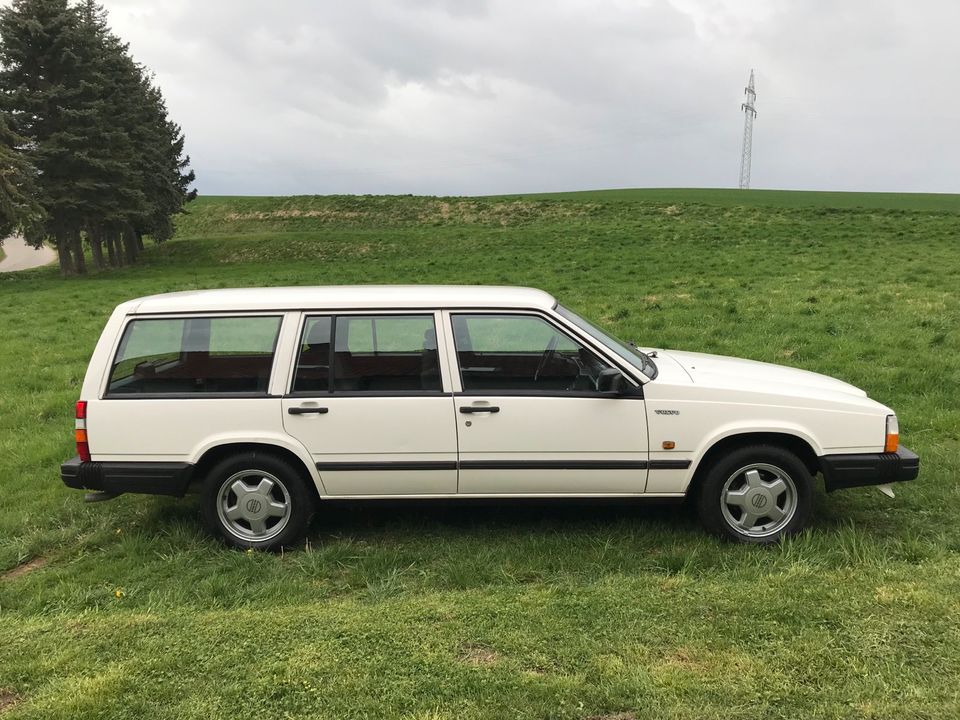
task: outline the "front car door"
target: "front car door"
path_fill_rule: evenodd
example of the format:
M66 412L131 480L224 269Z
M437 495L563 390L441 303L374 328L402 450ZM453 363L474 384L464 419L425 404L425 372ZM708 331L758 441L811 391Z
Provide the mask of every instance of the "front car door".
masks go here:
M457 445L453 403L446 364L445 338L437 335L438 312L360 312L352 313L307 314L303 319L288 390L282 401L284 429L304 444L316 463L326 493L337 496L448 495L457 493Z
M614 366L549 317L533 312L444 312L451 366L456 368L455 387L459 444L459 494L643 494L647 477L648 443L646 417L642 391L631 383L634 393L616 397L598 390L600 374Z

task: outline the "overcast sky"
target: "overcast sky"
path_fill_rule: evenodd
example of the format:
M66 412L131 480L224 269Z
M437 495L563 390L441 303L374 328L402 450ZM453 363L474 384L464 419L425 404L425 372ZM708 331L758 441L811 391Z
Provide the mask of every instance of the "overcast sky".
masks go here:
M956 74L960 63L960 1L943 0L379 0L104 0L114 30L130 44L135 58L155 71L174 119L183 126L202 194L379 193L482 194L626 187L736 187L743 122L740 105L750 68L756 68L758 95L753 157L753 188L960 192L960 96Z

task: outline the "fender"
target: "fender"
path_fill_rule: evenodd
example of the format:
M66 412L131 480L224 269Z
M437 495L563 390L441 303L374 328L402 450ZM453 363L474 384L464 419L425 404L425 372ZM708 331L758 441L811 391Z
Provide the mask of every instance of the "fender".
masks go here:
M693 464L696 465L709 448L718 442L732 436L755 433L779 433L794 436L806 442L813 450L818 457L824 453L822 444L803 426L783 420L759 419L743 422L733 422L720 426L716 431L706 438L704 442L697 450Z

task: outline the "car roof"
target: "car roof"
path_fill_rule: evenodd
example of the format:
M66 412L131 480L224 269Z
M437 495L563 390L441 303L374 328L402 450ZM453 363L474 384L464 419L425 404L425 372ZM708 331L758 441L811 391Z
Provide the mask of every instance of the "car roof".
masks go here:
M236 312L282 310L412 309L483 308L524 308L545 310L554 307L556 301L549 293L533 288L501 286L361 285L347 286L312 286L214 289L177 292L147 296L130 302L131 314L150 314L196 312Z

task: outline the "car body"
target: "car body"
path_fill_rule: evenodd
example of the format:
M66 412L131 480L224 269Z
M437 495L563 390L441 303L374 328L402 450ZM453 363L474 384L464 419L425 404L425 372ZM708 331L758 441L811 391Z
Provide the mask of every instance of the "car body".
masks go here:
M202 491L204 513L212 528L233 545L268 548L286 544L302 536L318 501L365 498L634 497L695 500L707 527L740 541L768 542L800 530L810 518L812 476L822 472L827 490L911 479L918 474L919 459L898 443L895 412L847 383L810 372L747 360L660 349L641 350L618 340L559 304L550 294L530 288L471 286L336 286L206 290L163 294L127 301L114 310L94 350L77 404L78 456L61 466L61 478L70 487L99 491L103 497L132 492L183 496L189 489Z

